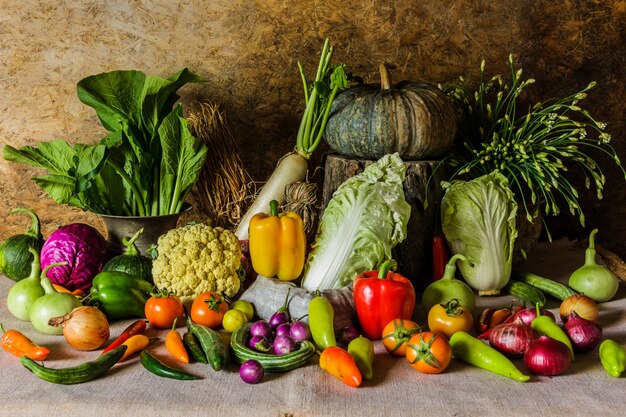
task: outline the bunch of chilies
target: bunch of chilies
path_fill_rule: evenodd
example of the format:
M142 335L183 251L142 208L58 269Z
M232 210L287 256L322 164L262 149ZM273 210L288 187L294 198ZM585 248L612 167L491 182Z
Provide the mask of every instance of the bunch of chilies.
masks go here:
M510 358L523 357L527 369L537 375L557 375L566 371L574 359L574 353L589 351L599 345L601 363L610 375L619 377L626 367L626 349L611 339L602 340L602 329L597 325L598 307L593 299L581 294L564 296L560 308L562 328L548 310L521 307L483 310L474 324L474 295L467 287L456 292L445 291L433 296L432 287L439 284L460 285L454 277L456 261L464 257L457 254L441 267L436 280L424 293L422 304L427 312L427 330L413 320L417 294L409 279L392 270L393 262L387 259L378 269L358 274L353 281L353 296L359 325L336 330L333 325L334 313L332 304L321 294L315 294L308 306L308 323L288 316L289 292L284 304L267 320L252 321L255 314L253 305L241 298L230 305L221 294L211 291L197 295L187 312L178 296L168 293L155 294L150 281L121 273L102 271L93 278L89 296L99 299L98 308L82 304L80 291L73 294L59 286L52 285L46 274L47 270L60 265L54 263L40 272L39 251L32 247L27 250L34 256L29 277L19 280L9 291L7 304L11 313L21 320L30 320L39 331L51 334L63 334L70 345L80 350L92 351L104 347L110 336L108 319L122 319L133 315L147 318L134 321L94 360L67 368L46 367L36 362L45 360L50 352L48 348L36 344L17 330L2 331L1 347L20 358L21 363L39 377L50 382L68 384L84 382L100 376L116 364L138 354L145 369L159 376L183 380L200 378L161 360L147 348L155 340L145 335L148 323L156 329L168 329L164 344L172 358L182 363L198 362L208 364L216 371L223 369L232 357L240 364L239 373L243 382L259 383L267 372L284 372L307 364L319 352L319 367L353 388L374 377L375 348L373 341L380 340L389 354L402 357L419 372L433 374L445 371L453 357L503 376L524 382L531 378L516 367ZM249 246L251 263L256 273L286 281L295 280L302 272L306 248L302 219L293 212L278 213L274 201L269 214L259 213L250 222ZM176 327L185 319L188 332L181 336ZM230 334L230 350L221 333L221 328ZM121 297L128 297L127 302L119 302Z

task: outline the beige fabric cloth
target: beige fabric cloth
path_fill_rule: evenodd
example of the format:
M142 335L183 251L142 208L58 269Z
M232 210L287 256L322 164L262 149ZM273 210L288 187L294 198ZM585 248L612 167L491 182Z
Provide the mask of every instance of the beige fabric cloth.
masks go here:
M260 385L247 385L240 380L235 364L220 372L215 372L205 364L186 365L185 369L204 378L197 381L179 381L156 377L144 370L136 359L117 365L104 377L84 384L69 386L56 385L38 379L19 364L18 358L0 350L0 416L88 416L92 417L129 416L274 416L408 416L425 415L448 416L568 416L581 415L622 416L626 378L611 378L600 366L597 351L580 355L566 374L555 377L533 377L531 382L520 383L454 360L444 374L423 376L411 368L404 359L387 355L381 345L377 343L375 378L357 389L347 387L314 364L288 373L267 375ZM28 323L16 321L6 310L6 292L11 282L3 277L0 281L0 317L6 329L14 328L22 331L38 343L48 345L53 351L45 365L52 367L70 366L93 358L100 352L78 352L67 345L63 337L41 335ZM551 244L543 243L532 253L523 268L536 273L565 280L573 270L583 262L583 250L565 241L558 241ZM601 305L600 323L604 328L604 335L626 344L625 290L621 288L615 300ZM163 360L168 359L163 343L165 331L150 331L150 335L161 339L150 347ZM479 306L508 304L508 297L479 299ZM131 321L123 321L112 324L112 335L116 336ZM552 301L549 307L556 313L558 305ZM524 370L522 360L515 363Z

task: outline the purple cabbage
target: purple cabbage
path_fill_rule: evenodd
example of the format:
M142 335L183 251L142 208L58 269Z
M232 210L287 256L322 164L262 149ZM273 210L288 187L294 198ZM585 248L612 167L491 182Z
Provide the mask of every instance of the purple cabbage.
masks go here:
M79 289L86 291L90 289L94 276L99 273L108 259L107 243L103 236L94 228L88 225L80 223L73 223L59 228L51 234L44 244L41 251L41 266L42 270L48 265L60 262L69 262L64 266L57 266L47 271L47 276L52 283L60 285L72 291Z

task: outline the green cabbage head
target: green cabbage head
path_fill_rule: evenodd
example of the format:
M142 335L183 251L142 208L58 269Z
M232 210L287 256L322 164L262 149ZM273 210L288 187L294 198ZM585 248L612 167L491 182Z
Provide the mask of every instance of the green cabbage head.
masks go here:
M469 260L465 262L459 261L460 272L469 285L478 291L480 295L496 295L508 282L511 274L514 244L518 234L516 225L517 205L506 178L497 171L469 181L454 181L450 183L445 182L441 184L445 192L441 205L442 229L453 253L463 254Z

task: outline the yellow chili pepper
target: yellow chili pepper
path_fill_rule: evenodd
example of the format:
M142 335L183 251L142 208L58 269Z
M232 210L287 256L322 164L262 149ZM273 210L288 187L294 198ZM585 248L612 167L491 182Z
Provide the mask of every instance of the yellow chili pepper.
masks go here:
M139 334L132 336L122 344L128 346L128 347L118 362L122 362L126 360L130 356L135 353L139 352L146 348L150 342L150 339L146 336L142 334Z
M306 238L302 219L297 213L291 212L278 213L278 202L273 199L270 203L270 213L256 213L250 221L249 230L249 238L250 256L253 268L258 274L268 277L277 277L281 280L288 281L296 279L302 272L304 265L306 245Z

